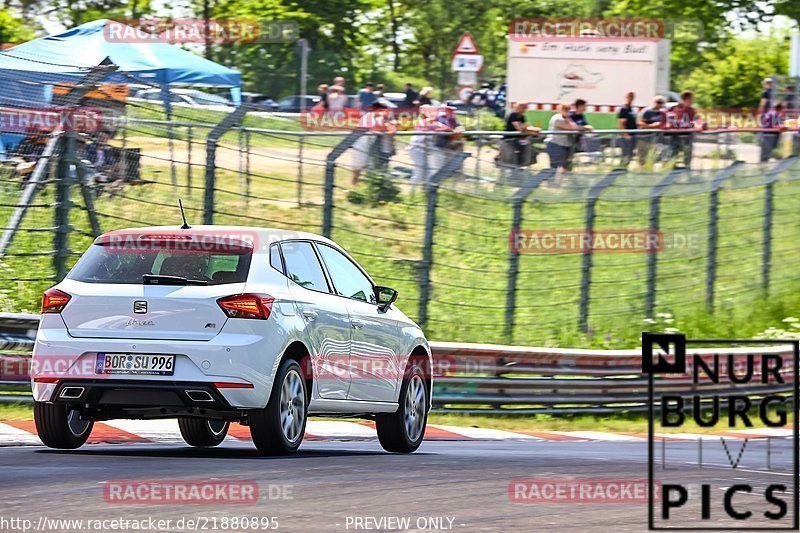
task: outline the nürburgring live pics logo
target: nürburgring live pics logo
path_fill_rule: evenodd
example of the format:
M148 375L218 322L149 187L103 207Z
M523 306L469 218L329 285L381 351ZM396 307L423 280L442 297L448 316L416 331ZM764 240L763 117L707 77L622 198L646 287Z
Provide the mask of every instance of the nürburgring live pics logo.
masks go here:
M650 530L719 531L797 530L799 525L798 428L798 359L800 340L688 340L681 334L642 333L642 372L647 375L649 407L648 456L649 483L648 526ZM668 429L691 423L714 432L692 443L679 439L670 439L668 433L656 434L656 424ZM660 483L660 498L654 498L654 487ZM687 352L689 345L705 348ZM747 436L757 434L769 436L756 439Z

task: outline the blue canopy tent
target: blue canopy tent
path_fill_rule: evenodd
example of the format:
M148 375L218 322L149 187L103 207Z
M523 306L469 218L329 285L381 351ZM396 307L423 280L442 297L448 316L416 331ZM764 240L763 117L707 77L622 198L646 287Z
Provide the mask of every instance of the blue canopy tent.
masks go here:
M60 83L74 83L107 58L118 67L118 71L103 80L112 83L129 83L136 82L161 87L165 107L170 114L171 109L168 89L172 86L192 86L230 88L232 101L238 106L241 102L241 73L165 42L114 42L109 35L118 35L122 24L108 19L102 19L87 23L58 34L36 39L0 52L0 106L25 106L38 107L50 105L53 85ZM108 30L112 24L114 31Z
M190 86L231 88L233 103L240 104L241 76L239 72L213 62L171 44L160 42L115 42L108 36L114 34L107 29L112 24L117 33L122 24L102 18L55 35L39 38L0 52L0 77L36 83L48 80L55 82L75 81L108 57L118 68L119 72L132 74L143 82L161 86ZM130 80L117 73L118 79L109 81ZM26 86L17 86L24 91Z

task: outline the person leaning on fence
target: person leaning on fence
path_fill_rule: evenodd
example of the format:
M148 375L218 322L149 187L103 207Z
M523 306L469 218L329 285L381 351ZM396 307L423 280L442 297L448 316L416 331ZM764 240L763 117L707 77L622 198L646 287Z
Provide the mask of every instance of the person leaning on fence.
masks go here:
M783 105L779 103L774 107L763 113L759 117L760 128L772 131L762 131L758 133L760 148L760 163L766 163L773 156L779 141L780 133L783 129L782 117Z
M773 82L771 78L766 78L762 80L762 85L763 89L760 94L759 100L758 109L759 114L767 112L772 106L773 96Z
M679 133L667 133L670 149L670 158L677 158L681 153L683 157L683 167L690 168L693 154L693 142L694 132L685 130L700 130L698 125L696 112L692 106L693 100L693 93L690 91L683 91L680 96L681 100L678 104L666 113L666 122L665 126L667 130L684 130Z
M531 136L539 136L540 129L527 124L525 114L529 104L526 102L517 102L512 107L512 111L506 116L505 131L511 132L530 133L531 135L504 136L504 152L503 162L509 164L519 167L530 165L535 162L535 156L533 152Z
M433 136L429 135L413 135L410 140L408 148L409 155L413 163L413 170L411 178L412 194L418 184L426 183L431 174L431 163L428 156L430 154L433 144ZM434 131L436 114L439 110L434 106L421 106L414 127L414 132L429 132Z
M84 148L84 158L91 166L90 173L96 185L121 185L122 179L121 170L118 159L109 143L112 136L111 132L103 130L99 132L92 142L87 144Z
M377 100L371 105L371 110L360 118L357 128L368 132L386 133L390 135L395 133L397 129L394 121L390 120L387 115L388 103L384 100ZM352 184L355 185L359 182L362 171L368 166L373 149L376 143L381 143L383 136L363 134L356 142L353 146L353 151L352 166L353 170L352 177Z
M418 100L416 101L416 105L421 106L428 105L432 105L433 101L432 100L433 88L428 86L424 87L419 93Z
M33 172L39 160L44 152L49 136L43 133L36 132L27 135L23 141L18 146L8 161L15 165L15 173L22 178L23 184Z
M557 113L550 118L548 129L552 132L564 132L562 133L550 133L545 139L546 150L550 160L550 168L555 169L566 169L567 162L573 143L574 132L590 130L590 126L581 126L575 123L570 117L570 106L567 102L559 104Z
M437 107L434 123L434 131L441 133L449 132L453 135L436 135L433 142L434 146L431 171L434 173L441 169L445 164L456 152L460 152L464 150L464 141L460 134L464 129L458 121L455 112L457 108L450 106ZM460 171L460 169L454 169L454 172Z
M794 85L789 84L784 87L784 91L783 108L786 111L792 111L796 110L796 98L794 89Z
M665 97L658 95L654 97L652 106L642 111L639 117L638 124L638 129L651 130L659 130L663 128L665 123L665 109L664 111ZM660 133L637 134L637 157L640 168L644 166L649 158L654 157L661 135Z
M631 91L625 94L625 103L620 109L618 113L618 122L617 127L621 130L633 130L637 129L637 120L636 113L632 105L635 97L635 93ZM619 139L621 151L621 164L627 167L632 159L637 140L635 135L630 133L622 133Z

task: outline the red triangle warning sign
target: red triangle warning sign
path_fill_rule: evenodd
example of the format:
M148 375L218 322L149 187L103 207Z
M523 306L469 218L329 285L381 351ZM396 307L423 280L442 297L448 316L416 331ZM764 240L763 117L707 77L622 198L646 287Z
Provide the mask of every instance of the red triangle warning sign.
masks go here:
M464 32L461 37L455 50L454 54L478 54L479 52L478 48L473 38L469 32Z

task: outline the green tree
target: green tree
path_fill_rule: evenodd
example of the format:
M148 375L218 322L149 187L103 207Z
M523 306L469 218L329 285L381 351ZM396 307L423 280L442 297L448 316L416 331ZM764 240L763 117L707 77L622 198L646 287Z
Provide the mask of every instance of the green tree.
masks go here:
M311 50L308 66L309 71L308 90L313 94L318 83L330 83L333 77L340 75L346 77L349 92L353 92L353 85L359 77L359 63L365 55L363 50L366 40L360 29L363 24L363 14L372 6L365 0L310 0L300 3L278 0L220 0L211 6L211 18L226 19L240 17L266 22L291 20L297 23L299 30L298 36L308 40ZM283 43L241 43L213 45L213 59L241 71L248 89L277 96L297 93L299 86L297 45L295 41ZM202 2L196 2L196 11L199 16L202 12Z
M708 107L756 108L758 101L762 79L772 75L785 73L788 68L788 35L769 35L741 36L730 39L716 48L707 50L701 54L700 63L685 79L684 86L695 92L698 106Z
M755 23L769 19L772 10L770 4L777 0L661 0L657 2L650 0L614 0L613 4L605 11L605 16L613 16L656 19L664 21L666 31L675 24L698 22L700 31L696 35L685 34L672 42L671 63L671 77L676 88L686 85L686 76L705 63L704 55L697 53L707 49L712 49L729 38L732 27L743 29L752 28Z
M14 10L6 8L0 8L0 43L7 44L14 44L29 40L35 37L35 28L25 23L21 16Z

